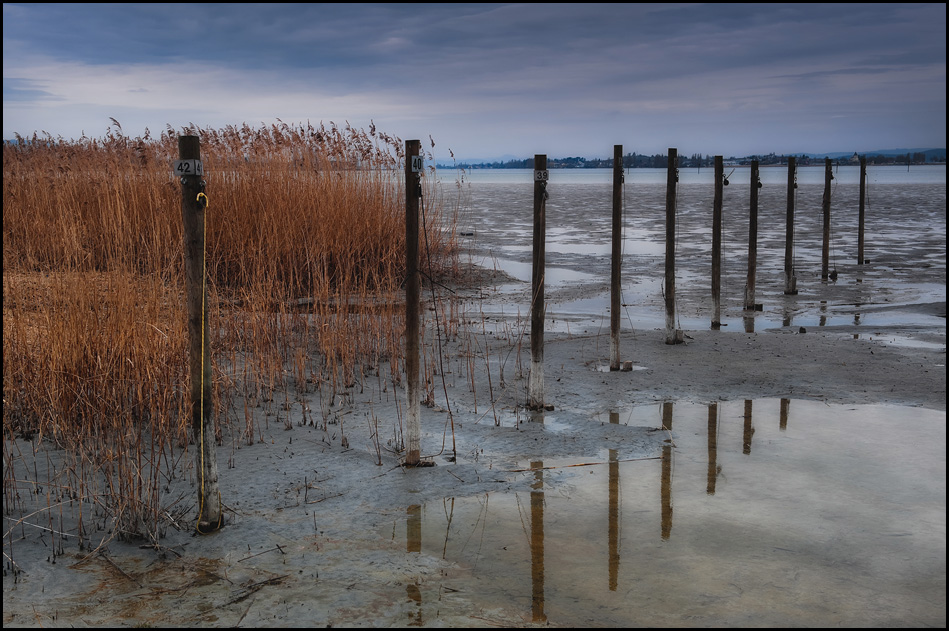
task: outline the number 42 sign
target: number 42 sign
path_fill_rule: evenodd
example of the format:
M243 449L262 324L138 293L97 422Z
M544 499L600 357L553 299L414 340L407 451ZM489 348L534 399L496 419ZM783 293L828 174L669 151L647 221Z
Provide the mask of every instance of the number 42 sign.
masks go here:
M173 164L173 175L182 177L192 175L197 176L203 176L203 165L201 160L193 160L176 160Z

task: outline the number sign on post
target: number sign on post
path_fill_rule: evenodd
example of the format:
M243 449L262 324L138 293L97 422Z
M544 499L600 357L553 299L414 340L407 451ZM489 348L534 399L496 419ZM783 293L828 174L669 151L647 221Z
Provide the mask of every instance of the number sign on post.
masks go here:
M201 160L189 159L191 160L176 160L173 164L173 175L181 177L194 175L199 177L203 176L203 164Z

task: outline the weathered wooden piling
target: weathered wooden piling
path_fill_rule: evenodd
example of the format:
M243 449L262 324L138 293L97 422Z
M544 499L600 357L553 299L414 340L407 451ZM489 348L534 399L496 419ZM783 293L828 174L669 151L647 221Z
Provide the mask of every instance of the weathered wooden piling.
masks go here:
M421 160L419 140L408 140L405 145L405 195L406 263L405 360L407 383L407 412L406 433L407 439L405 465L416 466L420 464L420 389L419 385L420 351L420 281L418 265L419 259L419 199L421 191Z
M546 207L548 175L546 155L535 155L534 162L533 238L532 270L531 335L531 361L528 388L528 406L532 409L544 409L544 371L543 360L544 356L545 276L545 251Z
M866 187L866 157L863 156L859 158L860 164L859 206L858 217L858 244L857 261L858 265L862 265L866 262L864 256L864 233L865 211Z
M784 295L797 295L795 270L793 264L794 219L797 183L796 172L796 157L788 157L787 201L786 214L786 235L784 269L785 284Z
M750 211L748 241L748 252L747 273L744 300L744 309L751 311L758 310L759 306L755 302L756 265L757 261L758 213L758 198L761 185L759 173L759 161L753 159L751 163L750 200Z
M821 277L825 281L829 276L829 262L831 211L831 181L833 180L832 167L832 162L830 158L825 158L825 181L822 201L823 227L822 258Z
M726 182L724 174L723 156L714 156L714 171L715 185L713 203L712 243L711 284L713 311L711 324L713 329L718 329L721 325L721 277L722 247L722 222L723 188Z
M624 178L622 164L622 145L614 145L612 203L612 232L610 329L611 333L610 344L610 371L620 370L620 325L621 291L622 227L622 190Z
M206 279L206 223L208 208L198 136L179 136L179 160L176 164L175 173L181 176L181 203L183 226L184 263L190 349L191 405L191 424L193 437L198 446L196 468L199 474L197 533L207 534L223 527L223 514L219 486L216 453L216 436L214 414L212 369Z
M675 322L675 248L676 226L676 191L678 179L678 168L677 149L671 147L668 151L666 204L665 277L664 291L666 322L666 344L676 344L682 342L681 332L676 329Z

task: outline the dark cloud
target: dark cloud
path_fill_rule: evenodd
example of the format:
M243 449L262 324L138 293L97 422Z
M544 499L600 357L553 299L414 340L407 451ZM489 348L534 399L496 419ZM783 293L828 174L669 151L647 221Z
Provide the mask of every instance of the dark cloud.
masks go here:
M79 88L65 89L56 74L80 72L91 81L119 84L130 97L145 89L156 98L172 90L166 74L200 69L209 80L220 77L204 108L223 109L250 99L246 116L288 116L285 103L314 103L309 110L298 106L289 113L319 118L327 111L374 109L376 123L410 126L423 123L451 133L461 125L481 130L500 129L494 143L508 141L515 130L542 135L544 129L578 129L635 118L636 130L685 129L693 122L704 138L707 124L722 130L735 122L767 128L783 118L804 121L863 99L861 119L882 130L892 118L892 94L899 94L901 120L919 120L919 130L945 142L945 98L933 105L933 90L945 92L945 4L913 3L696 3L408 4L404 3L262 4L4 4L4 104L50 103L55 95L71 94L77 111L92 104ZM476 140L490 131L470 134Z
M4 103L9 102L54 101L61 101L63 99L39 87L37 83L27 79L11 78L4 77L2 91Z

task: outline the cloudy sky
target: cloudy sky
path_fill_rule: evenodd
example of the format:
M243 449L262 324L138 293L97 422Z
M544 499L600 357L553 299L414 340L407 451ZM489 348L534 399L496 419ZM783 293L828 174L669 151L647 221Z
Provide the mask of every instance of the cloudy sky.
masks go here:
M114 117L130 137L194 123L200 127L283 122L371 126L404 140L433 138L438 161L492 159L503 157L611 157L615 143L638 153L722 154L727 157L767 153L824 152L946 147L946 7L945 3L775 4L273 4L15 4L3 4L3 139L42 131L68 139L103 135Z

